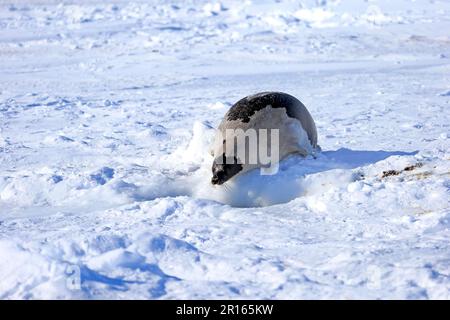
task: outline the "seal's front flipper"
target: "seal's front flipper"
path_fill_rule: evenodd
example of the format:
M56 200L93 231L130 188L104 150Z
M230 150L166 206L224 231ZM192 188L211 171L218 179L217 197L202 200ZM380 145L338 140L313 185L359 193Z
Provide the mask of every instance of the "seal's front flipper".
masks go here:
M317 154L321 152L322 152L322 150L320 146L318 144L313 150L312 155L314 159L317 159Z

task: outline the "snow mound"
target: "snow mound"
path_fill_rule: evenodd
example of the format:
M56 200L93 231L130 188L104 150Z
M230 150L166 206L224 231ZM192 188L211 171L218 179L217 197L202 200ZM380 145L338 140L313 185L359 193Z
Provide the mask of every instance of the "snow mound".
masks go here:
M189 167L191 171L177 177L168 184L170 188L180 190L179 195L187 195L197 198L213 200L225 204L238 207L261 207L288 202L302 196L322 192L326 189L345 187L359 179L364 166L368 166L393 156L405 156L409 162L413 162L416 152L363 151L343 148L333 151L326 151L318 154L316 158L310 157L305 158L299 155L291 155L281 161L278 172L273 175L261 175L259 168L236 176L225 184L220 186L210 184L213 157L209 153L212 140L214 136L214 129L208 124L197 122L193 125L192 138L187 147L179 147L169 158L172 165L179 168ZM164 193L164 189L158 189ZM178 185L183 187L174 187Z

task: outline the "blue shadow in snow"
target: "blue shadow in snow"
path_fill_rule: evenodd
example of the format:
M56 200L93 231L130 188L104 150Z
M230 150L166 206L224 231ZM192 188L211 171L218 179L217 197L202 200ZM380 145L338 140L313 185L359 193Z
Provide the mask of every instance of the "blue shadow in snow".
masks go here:
M418 151L409 152L397 151L385 151L381 150L375 151L353 150L345 148L341 148L334 151L325 151L321 153L331 161L343 165L342 169L350 169L375 163L385 159L392 156L411 156L416 155Z
M306 159L298 155L293 155L281 161L278 172L273 175L261 175L259 169L255 169L237 177L231 182L235 185L229 188L220 202L237 207L256 207L267 206L287 202L306 194L306 192L318 192L316 190L325 190L328 185L341 186L345 186L349 181L353 179L353 174L350 170L376 163L392 156L414 156L418 151L409 152L397 151L376 151L354 150L343 148L337 150L320 152L315 159L309 157ZM309 179L309 175L330 171L335 169L348 170L350 172L342 173L332 173L323 175L320 177Z
M144 285L148 282L142 281L126 280L120 277L114 278L104 275L85 266L81 266L80 271L82 289L86 291L88 283L100 283L115 291L129 291L129 285L136 284ZM154 276L159 277L154 286L151 287L148 291L151 299L158 298L166 294L165 286L168 281L179 281L180 279L176 277L165 274L156 264L140 263L133 268L141 272L145 272Z

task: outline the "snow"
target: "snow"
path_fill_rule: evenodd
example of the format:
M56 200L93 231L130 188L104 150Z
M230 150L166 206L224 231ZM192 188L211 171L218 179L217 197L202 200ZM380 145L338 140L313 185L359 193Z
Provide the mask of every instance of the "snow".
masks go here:
M25 1L3 2L0 6L0 299L121 299L246 298L290 299L341 298L364 299L450 299L450 175L450 18L450 2L421 0L275 1L139 1L41 1L31 3ZM260 175L258 169L235 178L224 187L210 185L212 158L208 150L216 128L227 109L241 97L261 91L284 91L302 100L316 121L322 151L316 158L292 156L282 161L278 175ZM394 169L397 174L383 174Z

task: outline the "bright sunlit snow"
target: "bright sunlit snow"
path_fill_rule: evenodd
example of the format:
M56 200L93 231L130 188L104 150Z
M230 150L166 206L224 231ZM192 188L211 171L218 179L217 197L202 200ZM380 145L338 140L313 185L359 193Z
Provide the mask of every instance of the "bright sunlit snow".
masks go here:
M0 299L82 298L193 299L220 298L293 299L308 298L450 299L450 2L442 0L226 1L95 1L0 1ZM260 175L258 170L236 177L225 186L211 186L210 142L225 112L240 98L260 91L283 91L302 100L316 122L321 150L316 159L292 156L284 160L277 175Z

